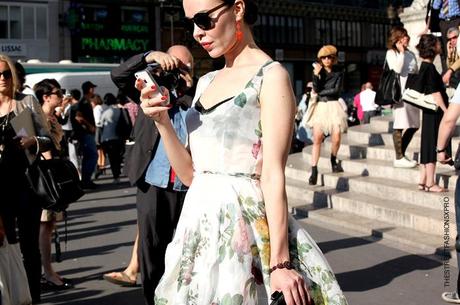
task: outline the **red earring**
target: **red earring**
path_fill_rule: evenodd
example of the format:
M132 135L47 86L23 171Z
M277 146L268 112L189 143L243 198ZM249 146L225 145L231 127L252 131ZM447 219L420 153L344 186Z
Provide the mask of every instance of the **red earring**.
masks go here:
M237 21L236 24L236 40L238 41L242 41L243 37L243 33L241 29L241 25L240 21Z

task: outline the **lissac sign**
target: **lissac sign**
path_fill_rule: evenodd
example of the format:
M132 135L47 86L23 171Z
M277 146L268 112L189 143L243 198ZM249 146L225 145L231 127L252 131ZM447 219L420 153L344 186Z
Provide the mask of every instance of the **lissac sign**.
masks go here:
M26 46L25 44L7 43L0 43L0 53L6 54L10 56L26 56Z

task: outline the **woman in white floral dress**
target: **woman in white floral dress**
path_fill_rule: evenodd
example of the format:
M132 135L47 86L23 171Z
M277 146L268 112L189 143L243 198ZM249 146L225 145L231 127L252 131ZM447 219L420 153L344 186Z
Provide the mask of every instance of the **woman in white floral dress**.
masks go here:
M194 22L194 37L213 58L224 56L227 63L223 69L209 73L200 79L193 105L187 116L188 149L184 148L177 139L167 113L168 106L162 106L164 100L150 97L157 88L144 88L141 93L142 107L145 114L154 120L163 139L168 156L176 173L185 184L190 185L174 238L166 251L165 272L156 290L155 305L209 305L268 304L273 291L282 291L288 305L306 305L313 299L315 304L348 304L326 260L313 240L288 213L284 172L292 134L295 109L295 99L287 71L256 46L250 28L257 18L257 8L253 0L183 0L185 15ZM141 81L135 84L141 88Z

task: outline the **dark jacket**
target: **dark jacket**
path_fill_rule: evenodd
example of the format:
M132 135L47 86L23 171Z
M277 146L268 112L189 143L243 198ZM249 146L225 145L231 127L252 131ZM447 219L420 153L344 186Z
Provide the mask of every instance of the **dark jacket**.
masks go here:
M342 90L343 78L343 72L335 69L333 69L331 73L327 73L325 69L321 69L320 76L313 75L313 86L314 90L318 95L318 101L335 101L339 99Z
M152 119L147 118L140 107L135 123L133 133L135 143L130 148L128 145L125 163L125 171L132 185L136 184L141 178L143 179L148 166L154 155L159 139L159 133ZM144 58L144 54L140 54L132 57L117 67L112 70L111 75L113 81L121 91L135 102L140 104L140 92L134 87L135 81L134 73L144 69L148 66Z

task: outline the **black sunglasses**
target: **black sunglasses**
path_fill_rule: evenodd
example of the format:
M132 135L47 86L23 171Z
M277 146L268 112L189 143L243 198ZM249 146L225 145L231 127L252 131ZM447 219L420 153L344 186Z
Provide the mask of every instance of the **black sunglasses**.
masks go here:
M11 70L6 70L1 72L0 73L0 78L2 75L4 79L10 79L12 77L12 73Z
M453 39L457 39L458 37L459 36L454 36L449 38L446 40L451 41Z
M212 29L215 25L215 23L213 19L208 15L214 12L223 7L228 5L228 3L223 3L205 12L200 12L195 14L192 18L188 19L187 20L197 25L200 29L204 30L208 30Z
M320 59L328 59L332 60L336 57L335 56L329 55L325 56L320 57Z
M57 91L53 91L47 94L48 95L55 95L59 98L62 98L63 97L63 93L62 90L58 89Z

